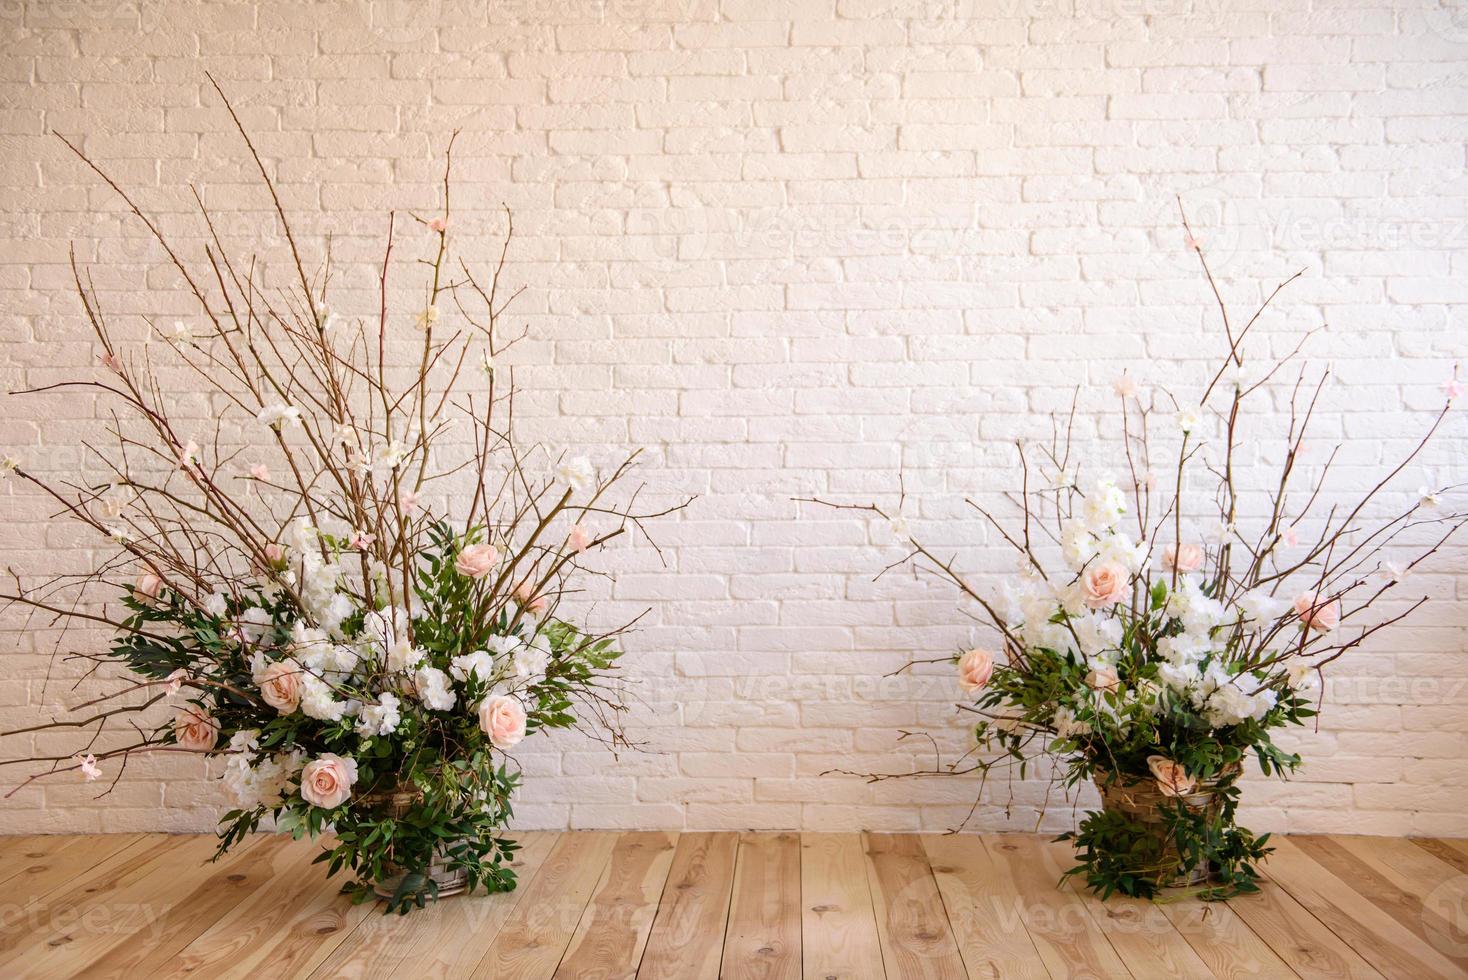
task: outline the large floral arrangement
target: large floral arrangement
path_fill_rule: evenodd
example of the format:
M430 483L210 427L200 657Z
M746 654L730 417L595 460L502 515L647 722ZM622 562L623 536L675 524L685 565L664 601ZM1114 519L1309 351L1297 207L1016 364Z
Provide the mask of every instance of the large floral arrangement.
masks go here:
M1288 368L1302 347L1259 368L1246 342L1278 290L1241 326L1231 318L1215 284L1227 345L1225 359L1205 377L1196 402L1164 391L1144 392L1128 374L1116 381L1119 444L1110 458L1083 466L1075 430L1076 409L1058 418L1049 444L1021 446L1016 520L1004 521L970 500L977 514L1017 555L1020 571L988 589L971 584L947 558L920 542L901 515L870 504L816 503L868 512L888 522L906 553L893 564L932 572L956 585L997 633L997 641L953 656L975 747L960 760L913 772L865 775L874 780L911 776L981 774L1013 766L1021 776L1039 766L1068 790L1094 780L1107 803L1062 837L1078 847L1077 874L1102 895L1152 896L1170 884L1195 884L1206 898L1252 890L1268 841L1236 823L1240 776L1250 762L1266 775L1287 777L1303 760L1274 741L1279 730L1306 724L1318 713L1326 667L1421 606L1424 596L1374 616L1368 611L1462 526L1466 517L1445 507L1446 488L1424 487L1403 504L1391 480L1411 468L1463 390L1455 376L1445 383L1445 401L1420 439L1367 491L1343 495L1328 484L1334 451L1305 479L1303 458L1326 375ZM1248 406L1270 399L1278 380L1287 421L1276 473L1245 473L1243 422ZM1157 447L1171 430L1167 469Z
M55 483L8 456L2 471L31 485L116 550L97 570L18 589L5 599L77 626L101 624L116 631L109 650L68 654L119 683L55 720L6 734L16 738L53 730L86 732L75 754L7 758L41 767L13 790L61 773L114 785L130 761L146 753L192 752L217 757L234 806L220 823L221 852L263 824L322 839L330 873L349 868L362 899L389 881L389 908L403 911L439 894L436 867L494 891L514 887L505 827L519 775L509 753L536 731L577 726L615 745L625 706L614 679L620 628L593 630L560 611L589 555L617 536L681 505L644 512L616 489L638 454L601 473L586 459L517 444L511 418L515 391L497 361L509 346L498 329L510 299L497 288L506 252L493 258L489 280L450 258L449 167L439 214L411 217L425 279L410 314L391 312L395 220L388 219L377 316L353 322L331 311L331 261L310 274L263 165L259 166L291 254L292 286L267 290L256 262L232 260L207 211L201 215L211 236L202 268L192 267L116 184L110 183L161 246L200 312L132 348L120 341L79 267L75 283L100 350L96 376L52 386L100 392L115 402L110 446L89 444L101 479ZM182 377L210 392L211 417L201 420L198 401L169 395ZM121 587L121 599L98 610L78 599Z

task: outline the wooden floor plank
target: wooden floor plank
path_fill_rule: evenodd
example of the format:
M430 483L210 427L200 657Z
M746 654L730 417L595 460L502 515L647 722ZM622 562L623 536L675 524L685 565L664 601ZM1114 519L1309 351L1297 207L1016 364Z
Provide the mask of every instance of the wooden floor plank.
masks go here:
M1241 896L1228 902L1229 908L1281 959L1305 980L1379 980L1381 974L1275 882L1264 879L1257 894Z
M910 834L865 834L867 868L885 968L889 977L944 979L967 976L939 889L919 836Z
M1160 904L1116 894L1104 901L1087 891L1082 880L1070 877L1062 886L1078 897L1097 931L1102 933L1132 973L1140 977L1172 977L1208 980L1216 975L1181 933ZM1036 859L1054 879L1059 880L1064 871L1075 865L1075 850L1069 843L1036 840Z
M450 898L405 915L385 914L385 903L371 903L360 907L370 910L328 956L321 959L310 974L317 978L362 978L464 976L474 970L551 851L559 835L554 833L514 835L523 842L510 865L517 873L517 889L507 893L486 894L482 890L466 896Z
M119 834L66 837L55 835L39 846L29 845L13 851L4 864L10 875L2 881L8 905L23 906L63 886L71 884L81 872L104 866L118 855L141 844L147 838L140 834Z
M675 848L675 835L667 832L623 833L614 846L610 860L554 976L567 980L592 977L604 980L634 977L646 943L669 872Z
M712 980L718 976L732 892L739 836L732 833L681 833L671 867L637 974L639 980Z
M882 980L885 976L861 834L808 833L801 835L802 975L823 980Z
M1092 927L1091 918L1080 899L1072 892L1058 888L1056 876L1034 860L1033 850L1038 837L1020 834L984 835L984 842L997 871L1013 883L1017 894L1023 898L1024 922L1047 968L1054 977L1090 976L1105 977L1124 977L1132 975L1106 938Z
M534 980L552 977L574 933L609 860L618 835L604 832L565 833L557 842L472 975L503 980Z
M290 846L294 842L284 835L263 835L237 860L222 858L205 877L199 879L192 890L178 898L160 917L93 960L77 976L95 978L156 977L190 944L230 911L283 872L299 852ZM181 881L170 882L170 887L182 889Z
M1012 880L995 864L981 837L973 834L924 835L923 843L968 975L973 978L1013 978L1017 980L1042 980L1051 976L1025 925L1026 904Z
M321 865L312 862L323 846L320 842L290 840L285 846L286 867L274 878L238 904L180 952L166 970L154 974L149 980L181 980L186 977L208 977L212 980L243 980L264 975L303 977L332 952L373 908L369 905L354 906L339 892L345 876L327 877Z
M800 850L798 834L790 833L746 833L740 839L720 976L729 980L799 980L801 973L801 931Z
M0 932L0 975L149 978L351 977L640 978L644 980L958 978L1290 976L1370 980L1468 975L1468 949L1459 918L1468 894L1468 843L1327 835L1278 838L1259 893L1211 905L1178 898L1159 904L1090 897L1075 880L1057 889L1060 870L1072 862L1068 848L1034 835L733 834L523 833L515 864L521 885L512 893L448 899L405 917L381 917L381 905L352 905L312 859L320 845L268 835L252 837L217 864L207 864L216 844L212 836L116 835L0 838L0 884L10 896Z
M1297 973L1241 919L1235 910L1225 903L1201 901L1197 899L1183 899L1164 903L1158 906L1216 976L1225 980L1246 977L1297 977Z
M1409 842L1456 868L1460 873L1468 874L1468 841L1438 838L1409 838Z
M213 837L188 836L169 839L160 847L124 851L137 859L118 864L113 872L43 899L49 913L43 926L20 938L0 956L0 975L22 961L28 971L44 976L69 977L135 935L151 936L172 909L188 898L204 881L222 878L260 846L264 836L245 839L216 864L206 863L218 846Z
M1463 970L1367 896L1359 893L1347 882L1317 862L1287 837L1275 837L1270 840L1275 849L1265 867L1270 877L1374 967L1389 978L1413 978L1460 975Z

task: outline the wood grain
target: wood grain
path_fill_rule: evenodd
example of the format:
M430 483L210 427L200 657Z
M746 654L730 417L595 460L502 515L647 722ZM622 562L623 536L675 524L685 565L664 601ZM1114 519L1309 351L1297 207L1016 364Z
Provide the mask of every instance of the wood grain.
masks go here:
M1007 872L994 861L980 836L971 834L925 835L923 843L967 972L971 978L1014 978L1018 980L1040 980L1051 977L1024 923L1024 902Z
M657 912L637 973L638 980L710 980L719 974L738 851L738 835L730 833L685 833L680 836Z
M741 834L720 976L729 980L797 980L801 975L800 837L793 833L749 833Z
M909 834L866 834L866 852L879 938L888 975L939 980L965 977L966 973L931 866L918 836Z
M1468 842L1329 836L1276 837L1259 893L1211 904L1175 894L1159 904L1095 897L1059 875L1074 859L1066 846L1030 834L971 835L606 832L525 832L513 862L520 884L513 892L454 897L405 917L383 916L381 904L352 905L311 859L323 844L258 834L214 864L215 838L156 834L0 838L0 881L10 901L0 903L0 977L181 978L494 978L498 980L746 980L839 980L1086 977L1280 977L1414 980L1468 974L1468 945L1461 917L1468 904Z
M614 848L609 861L556 973L557 978L609 980L634 977L643 952L674 855L675 835L665 832L622 833Z
M472 975L500 980L534 980L553 976L608 862L618 835L612 833L585 832L562 835L516 905Z
M878 980L885 976L861 834L854 833L836 834L805 834L801 836L802 975L823 980Z

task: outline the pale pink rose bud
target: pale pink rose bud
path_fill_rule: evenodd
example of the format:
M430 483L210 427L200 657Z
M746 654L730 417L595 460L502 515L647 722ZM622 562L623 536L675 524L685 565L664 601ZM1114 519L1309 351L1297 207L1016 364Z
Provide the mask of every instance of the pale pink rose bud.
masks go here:
M327 809L333 809L342 805L351 797L351 790L357 778L357 765L355 760L330 753L324 753L305 765L302 771L300 789L303 799L315 806Z
M1161 755L1152 755L1147 758L1148 765L1156 781L1159 790L1164 796L1175 797L1189 794L1196 788L1196 780L1188 776L1183 766Z
M108 352L99 356L99 360L102 365L120 376L123 372L123 367L119 358L114 353Z
M278 566L285 561L285 549L283 545L273 542L266 545L264 549L264 554L269 564Z
M218 738L220 729L218 722L199 707L192 706L181 709L175 716L174 727L175 738L179 746L190 751L209 751L214 748Z
M1117 562L1101 562L1088 567L1081 580L1083 602L1092 609L1105 608L1130 599L1132 592L1132 585L1126 569Z
M548 607L548 598L544 595L534 595L528 576L522 581L514 589L514 596L517 602L530 614L537 617L543 614Z
M572 526L569 530L567 538L567 546L575 553L579 554L585 551L590 543L590 535L584 527L578 523Z
M1287 527L1281 536L1284 544L1289 547L1294 547L1298 545L1299 539L1297 530L1293 527Z
M1109 666L1099 666L1089 671L1085 679L1088 686L1099 692L1110 692L1118 690L1120 683L1116 668Z
M493 546L488 544L469 545L462 549L456 558L455 567L459 573L468 577L478 579L485 577L496 567L500 559L499 551Z
M966 652L961 656L958 666L960 687L966 692L974 693L984 688L990 680L994 669L994 660L992 654L985 650L976 648Z
M157 599L163 586L163 581L160 576L152 572L143 572L138 577L133 586L133 594L142 601L152 602Z
M1189 573L1197 570L1202 566L1205 556L1203 550L1198 545L1190 543L1184 543L1180 545L1169 545L1164 549L1163 562L1165 568L1182 573Z
M503 750L513 747L524 738L527 718L525 709L519 700L510 695L501 694L484 698L478 710L479 727L490 739L494 746Z
M288 714L296 710L300 701L302 685L301 668L293 661L287 660L270 663L260 675L258 684L262 699L270 706L275 708L282 714Z
M439 233L445 232L447 227L447 218L439 217L428 222L428 227L433 231Z
M1324 599L1316 592L1299 594L1294 600L1293 608L1306 628L1319 632L1328 632L1337 626L1341 617L1341 605L1339 599Z

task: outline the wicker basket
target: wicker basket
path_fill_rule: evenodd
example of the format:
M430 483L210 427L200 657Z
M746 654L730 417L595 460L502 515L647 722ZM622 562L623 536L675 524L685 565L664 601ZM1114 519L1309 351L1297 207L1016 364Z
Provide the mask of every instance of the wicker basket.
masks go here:
M369 792L360 796L356 802L357 807L379 811L399 820L422 801L422 791L414 787L400 785L390 790ZM437 884L439 899L463 893L467 888L467 872L461 868L450 866L447 854L441 849L435 851L426 874ZM390 863L385 868L385 876L374 884L374 891L380 897L391 898L408 872L406 868Z
M1106 774L1098 775L1095 780L1106 811L1120 813L1135 821L1149 826L1162 846L1163 864L1154 870L1162 887L1195 887L1205 884L1213 873L1207 861L1185 867L1175 844L1167 833L1161 807L1173 808L1179 801L1191 811L1207 813L1210 819L1216 817L1224 804L1217 788L1232 779L1238 771L1236 767L1213 779L1200 781L1193 792L1175 797L1163 795L1154 778ZM1177 873L1170 879L1166 878L1169 868L1169 861Z

